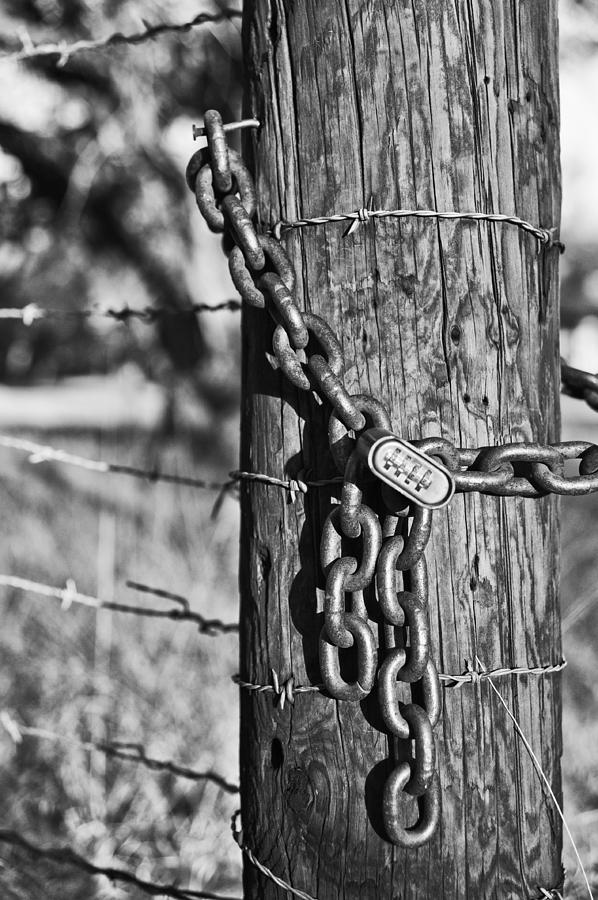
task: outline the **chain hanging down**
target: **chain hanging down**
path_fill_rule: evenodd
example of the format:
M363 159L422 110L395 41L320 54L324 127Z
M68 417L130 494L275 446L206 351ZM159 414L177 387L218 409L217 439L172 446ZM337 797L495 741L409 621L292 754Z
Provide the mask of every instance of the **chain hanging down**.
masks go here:
M247 305L266 309L274 320L273 357L283 374L299 391L314 391L330 405L329 434L330 450L339 471L344 475L341 506L333 509L325 522L321 541L321 563L326 579L324 625L320 637L320 662L325 689L337 700L358 701L373 690L377 672L377 650L364 599L364 590L373 589L382 543L382 520L387 518L379 495L375 510L361 499L374 474L390 488L401 488L416 504L443 505L453 495L454 483L444 467L390 433L390 417L384 406L372 395L350 395L343 380L344 361L340 344L330 326L318 315L301 312L294 299L295 273L281 242L270 236L257 234L253 222L257 202L252 179L239 154L227 147L222 119L212 110L204 118L208 147L194 154L187 169L187 181L210 228L234 238L228 261L233 281ZM415 760L397 766L384 788L386 833L393 842L409 848L427 841L437 826L439 812L439 795L432 730L440 715L440 692L436 669L429 657L429 630L423 610L427 590L421 528L415 525L408 549L400 556L415 567L414 583L419 579L419 594L413 594L415 605L405 619L387 625L388 655L383 665L385 693L380 693L388 735L415 742ZM397 792L403 789L419 797L425 814L412 830L400 825L396 806ZM396 680L423 682L425 704L398 704L394 698ZM405 649L395 648L395 625L408 625L414 648L419 640L419 658L407 661ZM341 675L339 652L355 645L357 654L357 678L350 684ZM423 523L428 540L430 527L430 514L415 513ZM353 555L356 538L361 543L360 559ZM352 430L359 442L348 436Z

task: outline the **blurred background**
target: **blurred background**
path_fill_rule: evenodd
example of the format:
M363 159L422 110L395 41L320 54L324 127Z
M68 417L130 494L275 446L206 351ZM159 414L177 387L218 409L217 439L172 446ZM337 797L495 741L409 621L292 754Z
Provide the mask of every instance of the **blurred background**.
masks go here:
M3 319L0 330L0 429L85 456L220 480L238 463L239 313L196 316L191 304L216 304L234 297L219 239L205 229L183 177L192 150L191 125L206 108L219 108L225 121L239 116L242 80L239 19L144 43L73 55L64 66L53 57L0 64L0 230L0 310L35 304L62 314L32 323ZM195 626L74 607L2 587L0 697L0 790L4 803L1 827L14 827L39 843L67 843L100 866L121 865L142 878L240 894L240 854L230 838L229 821L238 799L211 782L186 780L87 751L76 743L19 735L14 723L81 740L142 742L148 754L199 770L213 769L237 782L237 690L229 680L237 665L237 636L198 636ZM0 447L2 481L0 570L62 587L71 578L79 590L109 600L148 603L125 586L128 578L167 588L188 598L194 611L229 621L236 619L238 506L225 496L217 519L209 519L215 495L171 484L153 484L52 464L31 465L26 456ZM598 116L598 3L561 0L561 68L563 173L562 352L573 366L595 372L598 346ZM570 665L564 674L564 787L567 818L593 886L598 889L598 693L594 680L598 599L596 572L597 496L563 500L562 600L564 649ZM5 0L0 15L0 52L7 53L33 43L143 31L146 22L183 22L198 14L198 3L184 0ZM136 890L46 863L0 844L0 894L8 898L138 898ZM563 397L563 437L596 440L598 417L581 402ZM69 317L69 311L126 307L188 313L161 316L152 324L133 318ZM567 898L585 896L574 856L566 844ZM217 13L219 3L203 3L199 9Z

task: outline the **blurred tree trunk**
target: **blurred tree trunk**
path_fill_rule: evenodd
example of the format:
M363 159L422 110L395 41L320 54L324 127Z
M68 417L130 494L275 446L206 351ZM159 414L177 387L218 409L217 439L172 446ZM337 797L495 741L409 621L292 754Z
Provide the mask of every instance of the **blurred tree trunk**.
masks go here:
M558 226L560 213L557 0L430 3L420 0L385 3L252 0L246 3L244 35L248 82L246 110L263 123L252 145L262 224L355 210L373 197L374 206L512 213L545 227ZM444 690L444 716L436 730L442 797L441 826L431 842L416 852L395 848L382 836L379 807L388 749L386 736L366 721L360 704L339 703L312 692L281 710L269 694L242 693L242 797L245 840L260 861L288 883L322 900L383 897L428 898L536 897L560 883L561 828L528 756L487 684ZM372 221L347 238L338 224L286 233L284 240L297 268L299 305L326 318L343 341L348 387L354 393L371 392L390 406L395 432L407 438L440 435L467 447L526 440L549 442L558 437L558 254L510 225L389 219ZM436 514L429 548L431 645L440 672L463 672L464 661L479 659L489 668L548 664L560 658L560 625L557 599L558 505L554 497L537 500L458 495L447 510ZM268 683L271 668L301 684L318 683L317 642L321 621L317 590L323 587L317 549L330 495L316 490L291 502L286 494L263 484L245 484L242 490L241 593L241 675L250 682ZM332 471L326 441L326 411L293 389L266 362L273 326L259 310L247 310L243 326L242 468L278 475L306 468L323 477ZM560 795L560 678L506 677L498 686L533 746L556 795ZM283 898L285 893L247 862L244 878L247 898Z

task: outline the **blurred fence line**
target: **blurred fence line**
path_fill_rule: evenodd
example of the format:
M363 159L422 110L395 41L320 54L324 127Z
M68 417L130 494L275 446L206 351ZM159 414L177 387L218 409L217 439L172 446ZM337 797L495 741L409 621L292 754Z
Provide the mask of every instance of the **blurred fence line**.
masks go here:
M139 878L131 872L118 868L98 866L78 854L70 847L42 847L34 844L18 832L11 829L0 829L0 843L8 844L26 851L33 857L76 868L91 875L98 875L106 877L110 881L123 883L138 888L151 896L160 897L170 897L176 900L242 900L239 898L203 890L184 889L174 884L158 884Z
M158 772L167 772L177 777L197 782L210 781L227 793L236 794L239 790L238 786L226 780L223 776L211 771L201 772L168 760L157 759L148 755L143 745L137 742L82 740L76 737L57 733L47 729L25 725L16 720L8 711L4 710L0 712L0 722L17 747L23 740L24 736L52 742L75 745L88 752L97 751L111 758L136 763L150 770Z
M207 619L200 614L191 610L187 600L175 594L132 582L126 582L129 586L153 595L168 598L178 603L177 607L166 609L148 608L110 601L105 601L97 597L80 593L72 579L68 580L65 588L60 588L17 576L0 574L0 586L43 597L60 600L62 609L67 611L73 603L94 609L103 609L150 618L161 618L179 622L190 622L196 625L200 633L211 636L238 632L238 623L225 623L218 619Z
M23 48L0 56L0 62L12 61L16 62L41 57L58 56L57 65L62 66L75 54L85 51L95 51L112 48L121 45L138 45L167 34L182 34L202 25L233 21L242 17L242 12L234 8L227 8L215 13L200 12L192 19L182 23L166 23L148 24L142 31L126 35L120 32L113 33L105 37L86 40L79 40L72 43L61 41L34 44L26 29L20 29L19 36Z

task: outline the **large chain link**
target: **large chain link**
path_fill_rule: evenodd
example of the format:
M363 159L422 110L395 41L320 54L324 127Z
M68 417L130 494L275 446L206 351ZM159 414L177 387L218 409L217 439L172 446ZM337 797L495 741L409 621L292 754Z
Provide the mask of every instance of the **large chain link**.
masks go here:
M431 838L439 820L440 798L433 730L441 714L440 683L430 652L427 569L424 552L430 536L431 512L411 505L383 483L371 490L371 476L350 432L367 434L366 429L390 429L390 417L384 405L370 394L349 394L343 380L344 360L340 343L325 319L300 310L294 297L295 275L292 264L279 240L255 230L256 195L253 179L239 154L228 148L220 114L210 110L205 117L208 147L195 153L187 168L187 182L210 229L223 233L233 282L247 305L266 309L274 319L273 360L292 385L301 391L314 391L330 405L328 444L335 464L344 477L341 500L325 520L321 541L321 565L326 579L323 628L320 637L320 665L326 690L336 700L359 701L373 691L377 674L379 704L396 763L383 788L383 817L389 840L403 847L417 847ZM477 491L508 496L539 497L549 492L577 494L598 490L598 447L582 441L548 445L523 443L464 451L439 437L414 442L423 453L440 458L453 473L457 491ZM383 627L384 645L379 671L376 644L363 593L376 590ZM568 366L565 381L569 391L593 404L598 378L589 384ZM416 796L420 812L416 824L408 828L401 824L401 793ZM340 652L353 647L356 660L354 680L345 680ZM398 699L398 684L411 685L413 701L405 704ZM565 478L564 463L579 458L579 475ZM414 757L407 761L398 743L413 742ZM362 501L365 488L373 498L369 505Z

